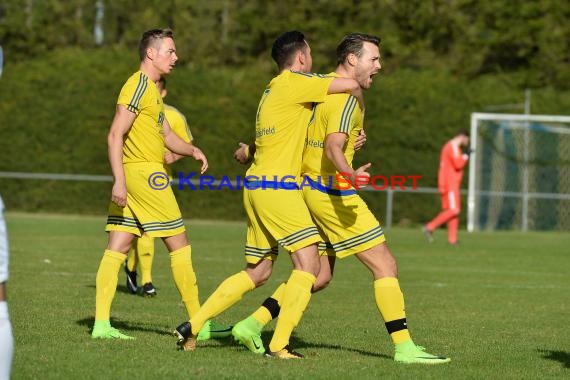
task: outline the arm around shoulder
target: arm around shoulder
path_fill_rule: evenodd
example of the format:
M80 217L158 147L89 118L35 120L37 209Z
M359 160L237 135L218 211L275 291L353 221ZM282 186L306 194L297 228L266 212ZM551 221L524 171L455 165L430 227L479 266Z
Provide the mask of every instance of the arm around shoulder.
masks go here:
M360 89L360 87L357 81L353 79L345 78L334 78L330 85L329 84L328 94L341 93L346 92L351 93Z
M348 93L356 97L362 109L364 110L364 102L363 93L362 89L357 81L353 79L347 78L335 78L331 83L328 90L328 94L341 93Z

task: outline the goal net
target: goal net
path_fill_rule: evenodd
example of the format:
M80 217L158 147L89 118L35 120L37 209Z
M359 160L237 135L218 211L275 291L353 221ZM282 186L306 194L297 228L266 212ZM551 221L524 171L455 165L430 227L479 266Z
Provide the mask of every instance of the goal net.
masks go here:
M469 171L468 214L468 231L504 229L537 230L570 230L570 116L473 113L471 117L471 155Z

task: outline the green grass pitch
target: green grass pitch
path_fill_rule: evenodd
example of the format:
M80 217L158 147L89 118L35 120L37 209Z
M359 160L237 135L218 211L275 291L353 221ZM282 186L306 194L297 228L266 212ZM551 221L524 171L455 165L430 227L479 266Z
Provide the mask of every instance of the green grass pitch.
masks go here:
M94 315L95 275L106 241L104 230L105 217L63 216L7 213L11 247L10 278L8 284L8 299L15 340L13 379L191 379L196 378L241 379L400 379L404 378L439 379L508 379L567 378L570 374L570 234L508 232L460 234L461 246L454 247L446 245L444 231L436 231L436 243L428 245L419 229L391 229L385 233L398 260L401 286L405 295L408 321L414 340L432 352L451 356L452 363L440 366L402 365L392 362L392 347L374 302L370 274L354 257L337 262L335 277L329 288L315 295L291 341L292 346L308 358L301 361L281 361L257 356L228 340L203 342L195 352L177 352L171 330L186 318L170 273L168 255L159 240L152 275L159 295L151 300L126 293L124 271L120 273L119 284L112 308L112 324L137 338L133 341L110 341L92 340L89 335ZM193 260L199 283L201 298L205 299L224 278L242 269L245 223L190 221L186 222L193 247ZM282 253L270 283L243 297L242 301L215 319L220 322L232 323L246 316L288 276L292 264ZM272 322L262 337L267 345L274 327Z

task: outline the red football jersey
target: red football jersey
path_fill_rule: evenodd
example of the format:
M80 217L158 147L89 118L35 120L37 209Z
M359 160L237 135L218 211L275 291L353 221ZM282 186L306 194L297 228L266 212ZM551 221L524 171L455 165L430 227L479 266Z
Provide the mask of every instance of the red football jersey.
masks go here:
M452 139L446 143L442 149L440 157L440 162L438 176L438 188L441 193L459 189L463 175L463 170L468 160L468 156L462 152L459 146L452 143Z

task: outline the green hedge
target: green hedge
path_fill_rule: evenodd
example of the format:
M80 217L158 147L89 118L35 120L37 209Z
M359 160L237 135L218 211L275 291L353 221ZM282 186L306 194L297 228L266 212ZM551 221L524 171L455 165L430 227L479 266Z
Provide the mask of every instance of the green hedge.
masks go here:
M0 81L0 153L0 171L100 174L110 174L106 150L106 136L114 111L116 98L123 82L139 66L134 52L106 48L100 50L86 51L71 49L55 51L35 60L7 66ZM355 165L372 162L372 174L393 175L419 174L423 176L418 186L435 187L440 146L460 127L469 128L470 112L483 111L489 105L523 102L523 91L517 74L486 76L469 81L459 80L452 74L444 71L415 71L408 69L379 75L366 95L367 107L365 125L369 139L363 151L356 156ZM211 168L208 173L217 177L242 175L246 168L235 163L232 156L238 141L251 141L254 135L254 115L260 95L265 85L274 74L273 68L266 62L244 67L199 68L191 66L177 67L168 79L169 95L166 101L186 113L197 143L207 154ZM9 210L102 214L106 212L111 183L14 180L0 178L0 190ZM177 193L185 216L199 218L242 219L243 215L240 191L193 191L185 190ZM423 222L439 209L438 195L396 194L394 209L394 222L402 224ZM570 93L544 88L533 90L533 114L564 114L570 107ZM364 197L382 220L385 213L385 193L365 193ZM175 164L175 171L189 172L197 170L197 164L190 158ZM316 71L327 72L333 68L315 67Z

